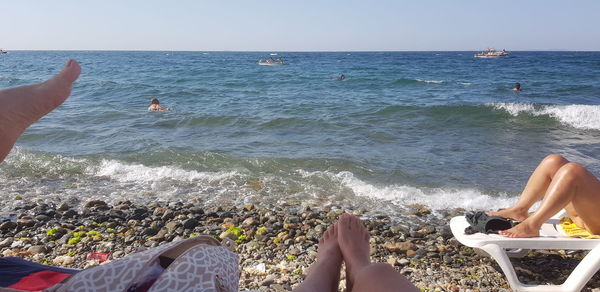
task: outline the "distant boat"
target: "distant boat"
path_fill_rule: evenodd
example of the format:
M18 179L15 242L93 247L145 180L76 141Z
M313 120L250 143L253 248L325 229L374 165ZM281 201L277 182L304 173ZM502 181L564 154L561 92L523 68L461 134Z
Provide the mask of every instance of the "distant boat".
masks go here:
M278 54L276 53L270 53L271 56L276 56Z
M258 65L265 66L276 66L287 65L287 63L285 63L281 57L276 60L271 57L266 60L259 59L261 60L258 61Z
M493 49L489 48L484 51L480 53L476 53L474 56L474 57L479 58L494 58L507 56L509 54L506 50L498 51L497 51Z
M2 49L0 49L0 54L6 54L9 52Z
M288 65L285 63L274 62L270 62L263 60L259 60L258 63L258 65L265 66L275 66Z

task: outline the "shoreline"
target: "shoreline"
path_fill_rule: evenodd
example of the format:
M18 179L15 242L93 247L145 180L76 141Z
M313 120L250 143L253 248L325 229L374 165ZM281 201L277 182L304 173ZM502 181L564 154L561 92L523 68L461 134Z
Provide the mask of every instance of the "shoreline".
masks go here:
M142 248L155 247L162 243L204 234L234 239L237 243L236 252L240 258L240 289L256 289L262 291L290 291L302 281L316 257L317 244L322 232L345 211L361 217L362 211L340 209L336 207L258 206L254 205L236 206L205 207L200 204L184 204L180 202L136 204L126 201L111 205L99 200L92 200L76 208L63 203L56 205L24 201L14 211L16 219L0 223L0 253L4 256L18 256L38 263L71 268L85 268L99 264L98 260L85 259L89 252L109 253L109 261L121 258ZM457 242L451 234L448 224L450 218L465 213L460 209L447 210L434 215L426 206L406 206L401 217L406 218L402 223L385 216L362 218L371 235L371 257L374 262L388 262L423 291L510 291L505 278L494 261ZM513 260L521 282L561 284L586 251L541 251L531 252L525 258ZM596 274L582 291L596 291L595 287L600 287L600 275Z

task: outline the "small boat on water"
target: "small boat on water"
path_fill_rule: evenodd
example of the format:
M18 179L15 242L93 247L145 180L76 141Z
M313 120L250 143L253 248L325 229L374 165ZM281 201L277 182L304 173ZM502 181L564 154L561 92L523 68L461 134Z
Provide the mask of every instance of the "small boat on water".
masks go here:
M498 51L497 51L493 49L489 48L484 51L479 53L475 53L474 57L479 58L494 58L507 56L509 54L506 50Z
M2 49L0 49L0 54L5 54L9 52Z
M278 60L274 60L271 56L271 58L264 60L260 59L258 62L258 65L265 66L277 66L286 65L288 64L284 62L282 58L278 58Z

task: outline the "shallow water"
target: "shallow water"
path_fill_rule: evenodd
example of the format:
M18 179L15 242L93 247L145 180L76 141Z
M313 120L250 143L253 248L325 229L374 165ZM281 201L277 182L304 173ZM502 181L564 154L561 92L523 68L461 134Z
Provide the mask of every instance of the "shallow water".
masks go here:
M547 154L560 153L599 174L600 124L600 52L513 52L509 57L498 59L475 59L470 52L279 53L288 66L258 66L256 60L270 57L268 53L204 52L150 52L16 51L0 56L0 89L42 81L58 71L68 57L79 60L84 70L67 103L34 125L19 139L18 146L0 166L0 194L6 203L2 210L11 210L16 194L30 200L85 200L92 197L108 200L200 200L212 205L257 202L340 204L392 215L403 204L422 203L434 209L455 207L496 208L511 203L536 165ZM151 96L175 110L167 112L145 112ZM511 89L515 82L521 82L523 91L515 94ZM348 78L343 81L332 80L341 73Z

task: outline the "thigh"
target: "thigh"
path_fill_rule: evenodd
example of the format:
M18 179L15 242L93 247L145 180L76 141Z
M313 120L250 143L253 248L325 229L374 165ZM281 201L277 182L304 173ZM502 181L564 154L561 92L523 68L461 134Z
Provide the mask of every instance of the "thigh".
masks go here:
M576 186L575 194L571 202L567 207L567 211L574 217L574 222L580 226L595 234L600 234L600 181L592 174L588 171L584 169L582 172L580 180Z

